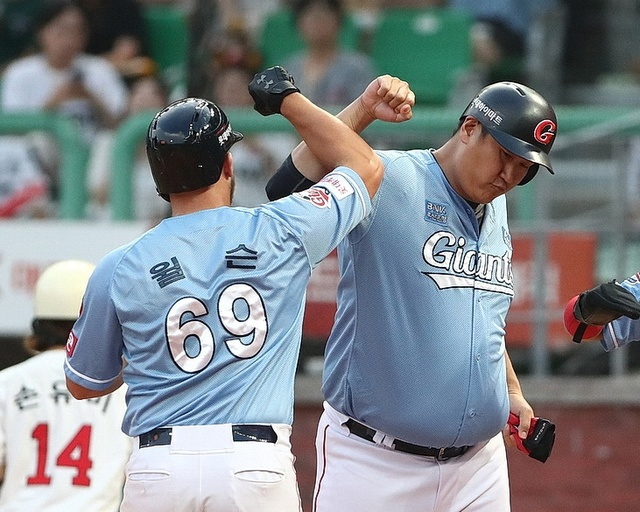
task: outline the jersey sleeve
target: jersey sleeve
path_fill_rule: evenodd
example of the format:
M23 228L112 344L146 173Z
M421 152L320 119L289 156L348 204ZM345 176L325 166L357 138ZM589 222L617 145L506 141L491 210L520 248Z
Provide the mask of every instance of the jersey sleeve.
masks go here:
M346 167L339 167L310 188L265 205L270 214L277 217L288 226L289 230L302 241L312 267L326 257L350 231L366 217L371 209L371 202L364 183L357 173Z
M640 341L640 320L634 320L623 316L604 326L601 343L606 351L610 351L636 341ZM637 300L640 300L640 273L636 273L623 281L620 285L629 291L635 296Z
M88 389L101 390L108 388L120 373L122 368L123 342L121 330L113 303L110 297L110 288L113 271L113 255L109 255L99 263L90 279L83 299L81 312L69 335L66 350L65 374L70 380Z

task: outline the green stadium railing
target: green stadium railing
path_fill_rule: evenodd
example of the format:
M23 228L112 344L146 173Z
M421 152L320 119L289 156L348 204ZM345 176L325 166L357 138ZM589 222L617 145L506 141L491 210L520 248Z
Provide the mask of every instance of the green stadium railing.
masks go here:
M84 217L87 198L86 179L86 168L89 150L76 126L71 120L52 114L4 114L0 114L0 134L25 133L36 130L48 132L58 140L61 155L60 218L79 219ZM136 152L145 138L153 112L143 112L125 121L116 131L113 155L113 170L110 200L113 220L129 220L133 218L133 203L132 178ZM617 133L625 135L640 135L640 110L631 110L626 107L556 107L559 125L559 134L554 153L574 142L580 143L580 134L591 136L601 128L605 134ZM377 122L368 127L365 134L392 136L396 138L406 136L414 137L446 136L455 129L460 109L419 107L414 109L414 118L409 122L397 124ZM280 132L293 130L289 123L280 116L263 117L251 109L226 109L234 128L248 135L268 131ZM535 179L530 185L516 189L519 200L515 218L519 220L533 219L534 213Z
M80 219L84 217L87 199L86 172L89 153L89 147L85 142L80 131L71 119L50 113L0 113L0 134L23 134L34 131L44 131L52 135L58 143L61 157L59 199L59 217L65 219Z
M559 127L559 134L555 152L570 145L572 140L579 142L579 134L597 131L598 127L610 132L611 126L619 134L640 134L640 111L631 111L626 107L591 106L571 107L561 106L556 108ZM112 219L117 220L127 220L132 218L133 212L132 182L131 178L136 149L144 140L152 114L144 113L130 119L122 125L116 134L113 157L114 185L111 190ZM395 138L406 136L417 137L441 136L450 134L456 126L460 110L447 108L421 108L414 108L414 115L411 121L398 124L378 122L372 124L364 133L374 135L389 135ZM268 131L293 131L291 125L281 116L262 117L252 109L226 109L234 129L248 135ZM520 187L515 190L518 195L517 208L514 219L526 221L534 218L535 206L535 180L526 187Z

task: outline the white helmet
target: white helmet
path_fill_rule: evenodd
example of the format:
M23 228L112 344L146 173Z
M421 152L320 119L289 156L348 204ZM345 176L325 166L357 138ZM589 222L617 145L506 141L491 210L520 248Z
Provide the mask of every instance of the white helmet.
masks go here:
M79 260L65 260L53 264L45 269L36 283L34 299L34 317L39 319L56 320L76 320L79 315L82 299L90 276L95 268L94 264Z

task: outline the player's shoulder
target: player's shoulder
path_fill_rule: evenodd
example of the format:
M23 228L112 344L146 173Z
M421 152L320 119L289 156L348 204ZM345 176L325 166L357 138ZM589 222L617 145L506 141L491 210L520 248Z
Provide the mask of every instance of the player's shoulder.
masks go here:
M379 156L383 162L384 170L382 189L391 184L404 188L415 186L421 186L425 181L438 180L442 172L437 172L439 168L438 165L430 151L426 150L387 150L378 152Z
M427 165L435 161L432 153L430 150L418 149L413 149L411 150L379 150L375 153L381 158L386 168L393 165L404 166L422 166Z
M25 376L30 378L34 376L39 376L51 367L60 368L64 360L64 350L58 350L52 349L44 352L38 353L29 357L25 360L8 367L0 371L0 387L10 382L23 379Z
M90 278L90 283L95 287L96 285L108 287L116 270L121 262L129 253L135 247L144 239L148 232L131 241L118 247L109 252L99 260Z
M370 200L364 183L357 173L348 167L338 167L308 189L297 192L277 200L265 203L254 209L255 213L273 224L274 229L282 231L283 236L287 237L302 230L306 231L314 225L318 228L326 228L332 225L325 213L329 214L334 211L357 211L353 204L358 202L365 211L369 208ZM348 216L335 214L344 222L348 222Z

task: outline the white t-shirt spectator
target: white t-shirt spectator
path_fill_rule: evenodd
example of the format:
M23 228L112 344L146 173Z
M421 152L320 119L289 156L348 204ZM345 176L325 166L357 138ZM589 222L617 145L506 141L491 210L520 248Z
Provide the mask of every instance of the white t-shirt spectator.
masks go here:
M58 70L49 66L44 56L39 54L16 60L5 69L2 82L1 109L6 112L31 111L41 111L53 93L74 74L78 74L87 90L99 99L110 115L118 117L124 114L127 106L128 91L125 83L112 65L103 58L86 55L82 55L76 58L72 67L65 70ZM62 107L63 111L67 110L72 116L82 119L83 113L76 102Z

